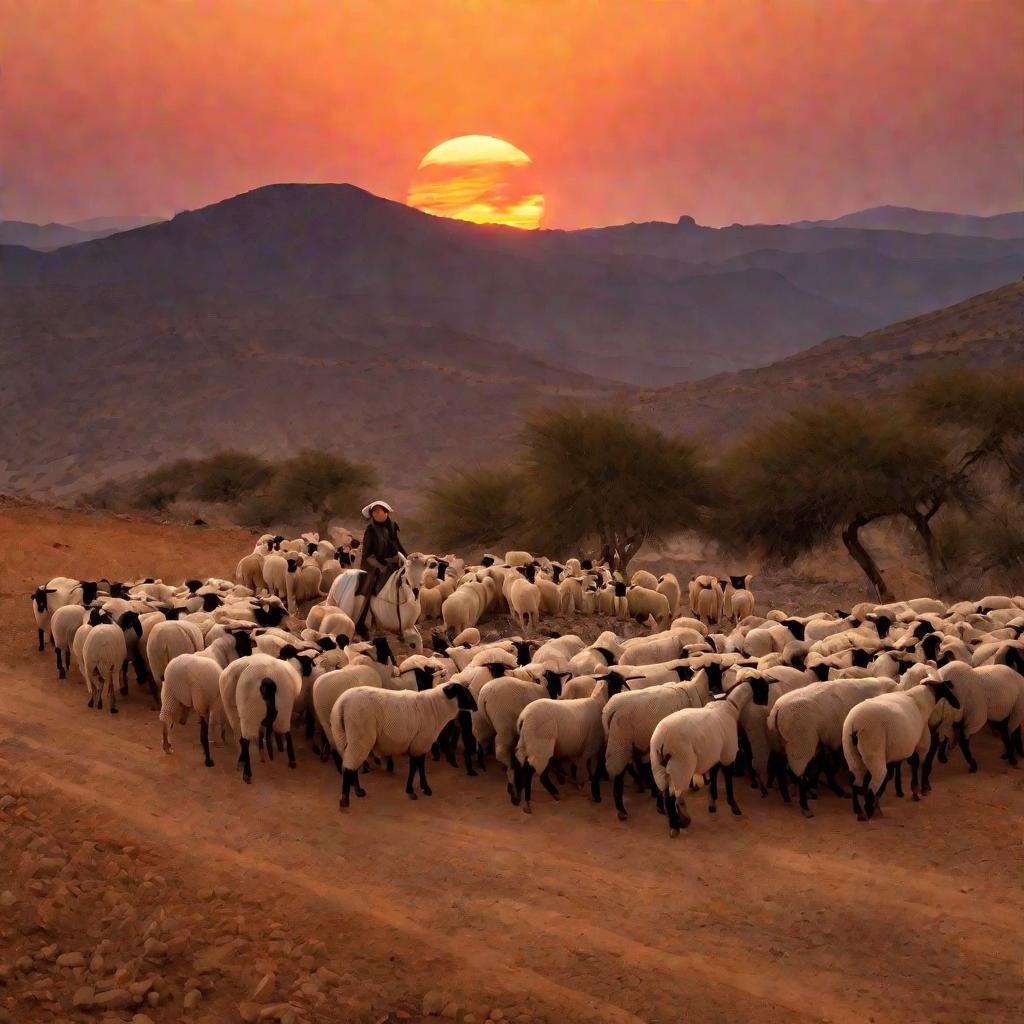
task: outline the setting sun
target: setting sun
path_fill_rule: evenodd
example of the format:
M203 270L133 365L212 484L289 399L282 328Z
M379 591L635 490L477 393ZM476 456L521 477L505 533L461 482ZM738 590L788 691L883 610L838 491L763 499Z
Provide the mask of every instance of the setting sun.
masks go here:
M537 186L532 162L526 154L506 141L489 136L469 135L451 139L431 149L421 161L408 193L407 204L430 214L481 223L497 223L524 229L534 229L540 226L544 211L544 199Z

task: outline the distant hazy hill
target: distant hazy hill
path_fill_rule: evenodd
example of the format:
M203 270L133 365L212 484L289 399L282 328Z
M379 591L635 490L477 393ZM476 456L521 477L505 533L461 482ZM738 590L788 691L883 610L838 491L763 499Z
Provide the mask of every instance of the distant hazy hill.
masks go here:
M668 429L681 432L705 432L716 437L733 435L753 427L765 427L784 410L802 403L818 403L837 398L861 398L872 402L905 386L919 374L948 368L994 369L1024 366L1024 283L1018 282L860 337L837 337L806 351L770 365L649 392L638 397L637 402L644 414Z
M54 223L43 225L19 221L5 220L0 222L0 245L16 245L43 251L50 250L88 240L96 236L66 225Z
M984 217L972 215L947 213L894 206L880 206L859 211L831 220L797 222L793 227L840 227L891 230L923 234L936 233L995 238L1014 238L1024 236L1024 212L1014 212Z
M160 222L163 218L148 216L111 216L107 217L98 217L70 222L70 226L79 230L98 234L120 232Z
M52 223L41 225L28 222L9 220L0 220L0 245L18 245L42 251L51 251L58 248L108 236L115 233L157 222L160 218L142 217L101 217L64 224Z

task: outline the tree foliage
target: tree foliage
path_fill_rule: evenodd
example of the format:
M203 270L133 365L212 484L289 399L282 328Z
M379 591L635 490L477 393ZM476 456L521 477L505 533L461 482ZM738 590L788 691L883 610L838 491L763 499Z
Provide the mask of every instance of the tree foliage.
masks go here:
M794 411L779 421L766 425L737 445L725 461L724 474L729 483L729 498L721 513L721 533L733 543L748 542L770 558L787 561L831 538L838 529L848 550L885 600L890 596L881 571L859 533L866 524L885 517L899 515L937 485L947 472L944 450L935 433L908 414L891 407L835 402L813 408Z
M512 540L524 526L522 499L525 483L521 469L512 465L497 466L479 466L459 471L447 479L436 481L428 490L425 510L421 518L422 524L439 548L445 550L460 550L482 548Z
M319 532L325 537L331 518L349 514L365 502L369 491L376 481L376 472L372 467L335 453L316 450L304 450L294 457L277 464L266 486L249 502L246 511L251 520L262 525L283 521L314 517Z
M624 410L583 406L562 406L537 410L527 418L520 440L520 458L514 466L472 468L438 483L431 489L425 524L441 547L484 546L503 540L558 556L571 552L599 551L612 554L623 569L644 543L697 524L712 488L710 471L690 441L666 436L656 429L639 423Z

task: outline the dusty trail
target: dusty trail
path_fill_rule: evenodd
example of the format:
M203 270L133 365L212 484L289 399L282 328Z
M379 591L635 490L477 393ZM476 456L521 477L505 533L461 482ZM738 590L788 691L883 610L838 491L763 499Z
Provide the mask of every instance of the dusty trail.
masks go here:
M412 803L403 796L403 770L366 776L367 798L340 813L338 776L298 740L298 768L256 763L254 785L241 785L230 749L214 747L215 768L203 768L195 723L175 729L175 754L165 756L150 699L134 687L119 717L87 710L79 677L58 684L51 655L34 652L24 576L44 578L62 567L86 577L97 562L120 562L104 573L228 571L247 535L66 516L38 517L35 551L14 547L10 517L0 514L0 544L15 556L0 572L0 792L18 796L0 811L0 891L15 896L17 914L0 916L0 970L51 945L85 952L86 967L63 969L42 958L6 972L0 1000L18 1020L96 1020L96 1012L70 1008L75 989L95 983L87 961L104 936L114 942L101 976L120 966L132 980L158 970L165 991L141 1009L154 1021L233 1021L263 975L271 971L281 1021L416 1021L454 1001L460 1019L482 1023L493 1009L515 1021L704 1022L947 1022L1016 1020L1021 996L1021 830L1024 776L1000 762L995 740L978 743L979 774L970 777L959 758L936 770L934 794L920 804L889 799L884 820L858 825L845 803L822 796L813 821L744 787L737 790L744 818L706 814L703 795L694 797L694 827L673 843L652 805L632 794L629 823L568 785L558 805L539 795L531 818L509 805L497 770L472 780L445 764L427 763L435 796ZM160 907L189 936L186 949L154 960L143 955L145 927ZM39 876L31 877L41 856L74 866L75 878ZM202 997L193 1010L181 1009L191 982ZM110 1020L130 1020L138 1006L110 1010ZM74 859L88 841L103 851ZM47 549L51 533L72 549ZM71 889L55 904L52 887Z

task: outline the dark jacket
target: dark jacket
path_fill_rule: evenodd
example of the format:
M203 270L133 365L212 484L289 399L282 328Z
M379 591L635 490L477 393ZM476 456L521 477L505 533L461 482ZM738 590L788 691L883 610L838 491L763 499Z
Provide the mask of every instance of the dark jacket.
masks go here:
M397 566L397 554L408 555L399 536L399 526L389 518L384 523L378 524L371 519L364 534L361 549L361 568L366 570L366 574L361 580L357 593L361 595L378 594Z

